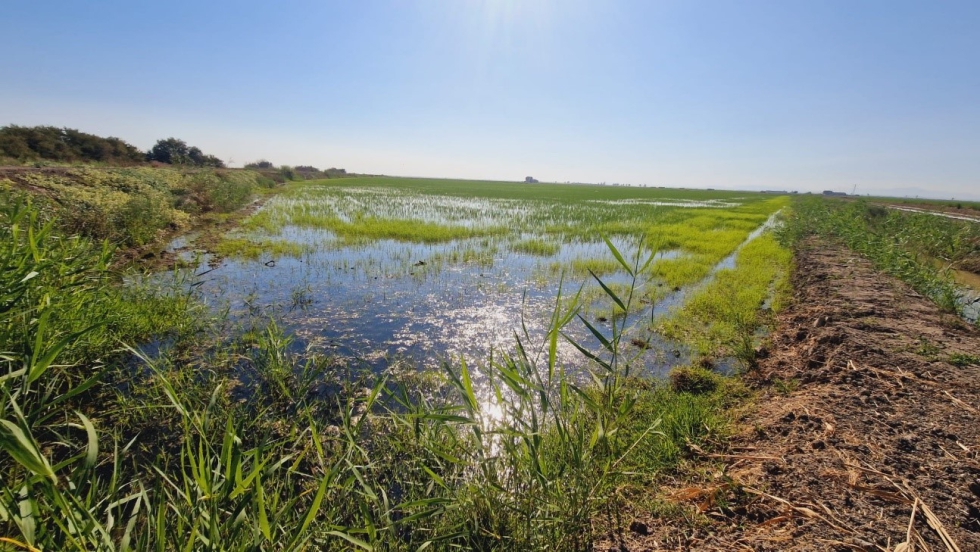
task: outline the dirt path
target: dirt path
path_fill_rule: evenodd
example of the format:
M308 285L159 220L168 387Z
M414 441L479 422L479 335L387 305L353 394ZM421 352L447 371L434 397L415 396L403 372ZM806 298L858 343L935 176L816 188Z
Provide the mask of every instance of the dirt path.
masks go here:
M684 505L689 519L664 521L662 517L640 515L629 530L602 543L602 550L904 550L898 546L909 537L917 550L980 551L980 368L964 355L980 355L980 331L947 314L897 280L877 274L866 261L839 248L809 243L798 253L795 304L781 315L770 354L747 380L761 392L756 408L742 420L742 428L723 455L701 456L690 472L703 474L664 490L667 500Z

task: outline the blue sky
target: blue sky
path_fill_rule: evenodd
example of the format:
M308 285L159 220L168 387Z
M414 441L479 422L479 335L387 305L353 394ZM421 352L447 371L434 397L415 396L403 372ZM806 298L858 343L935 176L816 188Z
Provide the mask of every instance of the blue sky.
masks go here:
M529 174L544 180L725 188L823 190L980 198L980 2L830 1L598 1L572 0L216 2L85 2L36 0L6 3L0 21L0 124L48 124L121 137L144 149L160 138L176 136L238 165L263 157L280 164L314 164L370 173L517 180Z

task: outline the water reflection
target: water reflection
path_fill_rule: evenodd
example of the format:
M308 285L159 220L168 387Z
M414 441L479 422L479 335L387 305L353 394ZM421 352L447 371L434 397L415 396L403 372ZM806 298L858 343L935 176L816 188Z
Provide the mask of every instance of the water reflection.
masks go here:
M230 322L243 324L272 316L297 337L296 349L311 347L361 361L380 371L396 359L408 359L425 368L435 368L445 359L486 359L492 351L513 351L515 331L536 340L545 336L558 291L559 276L548 272L548 265L584 255L598 255L606 246L600 243L571 243L549 258L500 252L481 262L443 262L438 260L468 246L480 247L479 243L424 245L382 241L364 247L323 247L301 258L261 259L257 261L222 260L216 267L208 268L211 258L200 258L197 273L207 272L193 283L203 298L216 309L227 310ZM658 374L681 362L674 354L666 355L652 348L637 361L650 373ZM290 228L286 231L290 238L310 243L333 243L328 233ZM582 366L582 355L562 340L558 353L560 361L571 366ZM598 348L599 342L578 324L566 329L570 336L587 346ZM579 282L566 283L566 293L587 281L582 277ZM677 302L670 297L658 306L659 311ZM608 277L610 282L625 282L622 274ZM611 331L610 323L595 322L604 331ZM631 325L642 318L640 313L626 321ZM677 252L664 252L661 257L675 256Z
M215 265L207 256L197 258L199 279L191 284L213 308L227 311L230 321L244 326L272 318L297 337L294 348L321 350L365 364L380 372L396 361L406 361L422 368L436 368L445 361L488 359L492 352L513 351L518 333L534 344L545 338L561 280L552 267L565 266L578 258L612 258L603 242L572 241L560 245L556 255L542 256L514 253L498 241L478 238L442 244L418 244L384 240L358 245L344 244L329 232L286 226L280 234L284 239L317 246L300 258L261 258L257 261L222 260ZM610 336L613 322L628 329L623 342L633 360L634 374L658 376L690 360L687 347L648 333L648 320L682 304L695 285L671 292L653 304L638 304L627 319L613 315L610 300L600 297L584 311L598 330ZM566 335L591 351L601 351L601 343L579 322L565 328ZM573 370L585 367L586 358L565 340L559 340L558 361ZM590 278L578 277L578 281L565 281L565 295L581 286L596 286ZM629 284L630 278L623 272L602 277L609 284ZM746 243L774 225L775 215L751 234ZM715 267L714 271L733 267L737 250ZM622 252L634 251L635 246L619 237L613 241ZM663 251L658 258L678 257L678 251Z

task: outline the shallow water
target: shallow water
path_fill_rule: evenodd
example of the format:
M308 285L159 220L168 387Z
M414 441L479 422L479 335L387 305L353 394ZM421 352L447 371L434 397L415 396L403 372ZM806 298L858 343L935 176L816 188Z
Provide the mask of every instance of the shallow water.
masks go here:
M245 328L274 319L283 329L297 337L294 348L326 351L382 372L394 363L406 362L424 369L464 357L469 364L482 365L493 355L514 352L518 337L532 356L547 357L543 344L561 286L564 302L583 287L591 298L580 312L608 339L614 324L627 329L622 342L635 374L662 376L673 367L691 361L687 347L661 338L648 332L649 320L679 306L697 285L675 290L652 305L635 300L629 318L614 317L611 300L595 292L599 288L590 276L567 276L572 261L584 259L614 260L605 242L543 236L533 230L549 224L572 225L573 216L609 216L609 210L674 207L733 207L739 203L715 201L694 202L641 200L593 201L575 205L409 195L379 190L341 189L343 196L284 198L273 204L272 216L287 221L275 230L276 238L311 246L311 251L300 258L264 256L257 261L219 260L198 256L194 273L201 275L189 283L217 311L227 312L228 320ZM513 230L510 234L425 245L384 239L354 245L325 230L301 228L288 224L289 212L328 212L339 217L366 215L472 226L502 225ZM512 251L511 245L520 240L542 237L559 245L556 255L538 256ZM601 352L601 342L576 318L562 332L590 351ZM558 361L572 370L586 366L586 359L570 342L559 340ZM606 285L627 285L631 282L625 270L602 276ZM613 244L629 258L637 246L617 237ZM714 271L733 267L738 249L716 265ZM184 240L171 245L187 260L193 259ZM746 243L773 225L775 215L748 236ZM678 257L679 251L663 251L657 258Z
M426 260L450 255L466 244L430 245L407 244L385 240L368 246L320 249L302 258L262 259L256 262L225 260L199 280L198 292L217 309L227 308L231 321L246 324L251 320L273 317L298 337L297 347L313 347L358 360L379 371L400 358L431 369L443 360L464 357L470 362L482 362L493 352L513 352L516 334L530 339L529 347L543 340L557 298L560 277L550 275L549 266L588 252L605 250L605 244L567 244L556 256L541 257L512 253L503 248L477 262L445 262ZM647 372L660 373L683 361L679 346L663 343L646 351L638 362ZM565 331L591 349L597 349L598 341L576 320ZM582 356L570 343L561 342L558 356L566 365L582 365ZM291 240L303 234L305 239L332 239L327 233L290 229ZM572 296L587 279L565 279L563 296ZM629 326L650 315L649 308L640 304L641 311L626 321ZM656 305L658 314L678 302L679 294ZM606 333L611 333L610 322L591 321ZM609 283L625 281L625 274L604 278ZM661 258L676 256L677 252L665 252ZM202 259L202 272L209 259Z

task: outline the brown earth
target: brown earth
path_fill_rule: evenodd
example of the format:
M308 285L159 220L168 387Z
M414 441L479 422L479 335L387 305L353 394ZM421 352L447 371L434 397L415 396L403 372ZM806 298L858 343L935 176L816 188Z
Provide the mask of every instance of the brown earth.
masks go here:
M665 500L681 506L686 515L672 518L639 513L629 528L602 541L598 550L935 550L980 551L980 368L975 357L954 355L980 355L980 330L942 311L899 281L875 272L867 261L839 247L809 242L796 254L795 303L780 315L770 350L746 379L760 393L755 405L740 422L741 430L718 455L695 450L698 457L684 481L661 488Z

